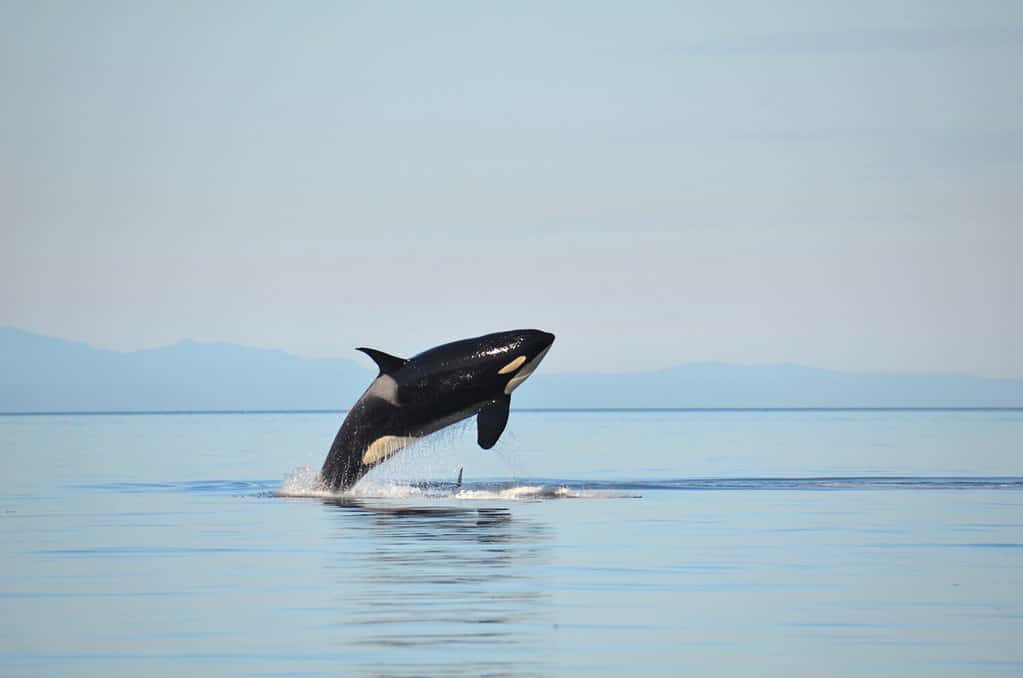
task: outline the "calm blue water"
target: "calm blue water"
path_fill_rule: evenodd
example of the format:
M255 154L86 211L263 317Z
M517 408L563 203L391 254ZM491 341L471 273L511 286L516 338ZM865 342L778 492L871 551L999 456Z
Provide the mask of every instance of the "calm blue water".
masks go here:
M1023 411L856 412L513 412L506 436L490 453L475 448L472 427L457 428L403 453L367 478L352 497L314 497L306 467L318 468L342 414L0 416L3 483L0 493L0 675L163 675L671 675L1022 675L1023 662ZM464 467L464 486L453 484Z

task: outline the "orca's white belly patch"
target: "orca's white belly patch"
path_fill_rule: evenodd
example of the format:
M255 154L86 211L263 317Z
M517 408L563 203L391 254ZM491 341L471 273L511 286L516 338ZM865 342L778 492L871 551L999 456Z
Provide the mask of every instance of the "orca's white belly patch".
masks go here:
M413 436L405 436L385 435L375 440L367 447L362 456L362 463L366 465L370 465L382 462L408 445L419 439Z

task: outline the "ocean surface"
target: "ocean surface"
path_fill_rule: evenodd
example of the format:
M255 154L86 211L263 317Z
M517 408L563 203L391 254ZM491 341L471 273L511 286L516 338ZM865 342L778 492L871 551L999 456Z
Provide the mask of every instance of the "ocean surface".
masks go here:
M0 416L0 676L552 676L571 675L944 676L1023 675L1023 410L923 411L513 411L505 436L491 452L477 449L472 422L442 432L376 469L347 496L318 492L315 475L344 414L302 413Z

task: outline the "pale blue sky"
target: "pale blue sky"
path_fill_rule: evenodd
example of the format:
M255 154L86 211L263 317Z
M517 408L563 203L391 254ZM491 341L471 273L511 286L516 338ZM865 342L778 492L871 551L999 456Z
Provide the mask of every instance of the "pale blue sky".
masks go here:
M189 338L282 348L301 355L349 355L356 344L411 354L445 340L522 325L555 331L560 339L544 365L549 370L631 370L700 361L789 362L848 369L966 371L1023 378L1023 2L925 2L509 3L274 3L0 2L0 323L120 349L137 349Z

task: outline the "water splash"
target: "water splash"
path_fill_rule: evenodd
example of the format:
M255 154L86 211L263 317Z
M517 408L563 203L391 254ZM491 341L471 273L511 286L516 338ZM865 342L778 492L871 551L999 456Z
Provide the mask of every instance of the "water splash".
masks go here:
M301 466L290 472L285 478L278 489L273 492L274 496L289 497L322 498L329 498L337 495L324 482L318 470L305 466Z

